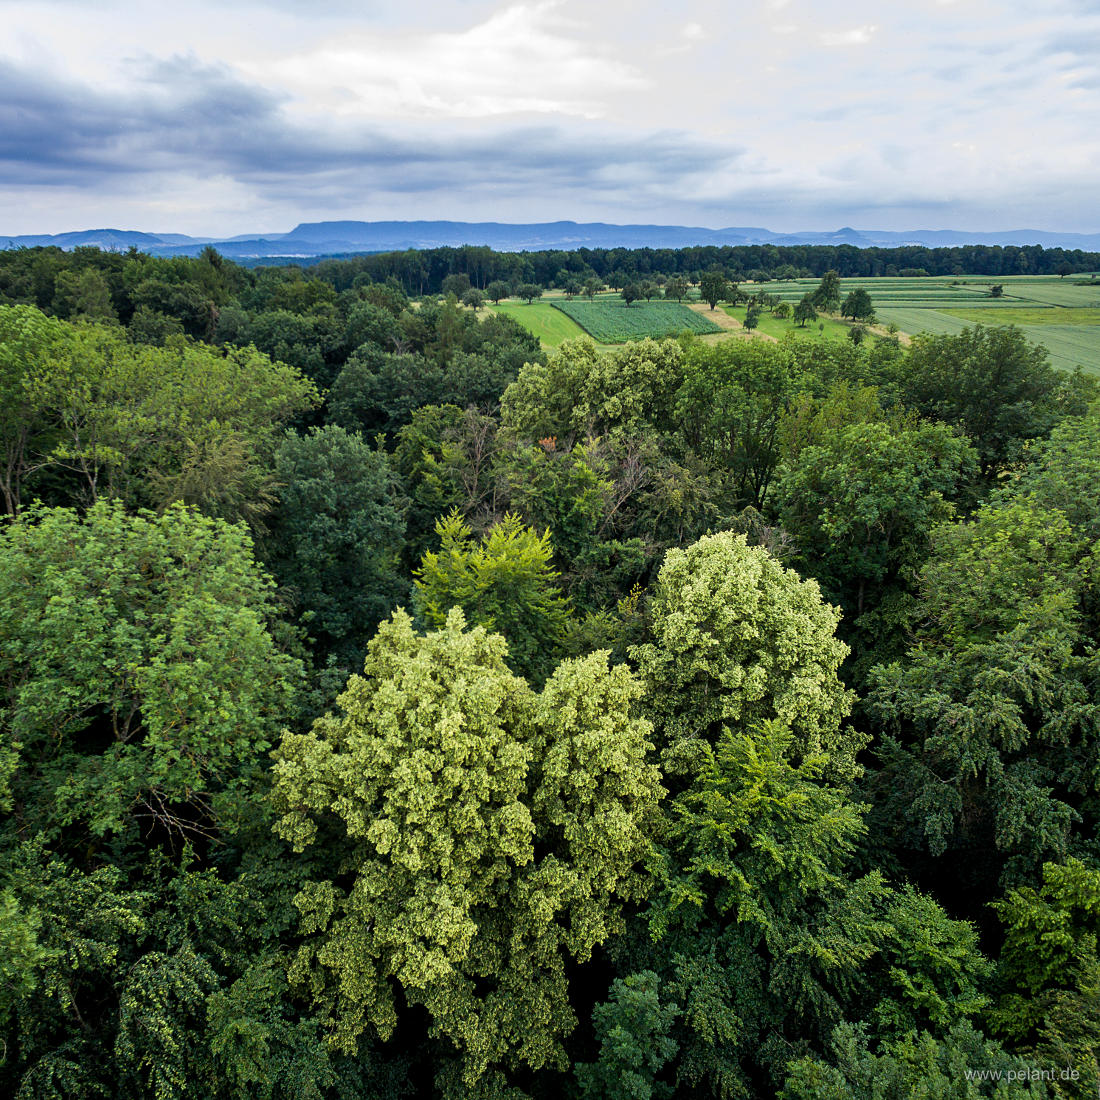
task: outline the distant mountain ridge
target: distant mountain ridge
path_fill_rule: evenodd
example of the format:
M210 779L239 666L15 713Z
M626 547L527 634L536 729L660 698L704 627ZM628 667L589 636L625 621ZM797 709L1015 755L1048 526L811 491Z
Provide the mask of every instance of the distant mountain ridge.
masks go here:
M573 250L579 248L678 248L707 245L849 245L861 248L905 246L945 247L965 245L1012 246L1037 245L1100 252L1100 234L1064 233L1027 229L988 233L947 230L880 231L845 228L824 232L776 233L760 227L709 228L665 225L557 222L521 224L490 222L424 221L325 221L300 224L288 233L244 234L223 238L109 229L78 231L52 235L0 236L0 249L54 245L66 250L84 246L123 252L132 247L157 256L196 255L208 244L232 259L288 258L297 259L353 253L484 245L499 251Z

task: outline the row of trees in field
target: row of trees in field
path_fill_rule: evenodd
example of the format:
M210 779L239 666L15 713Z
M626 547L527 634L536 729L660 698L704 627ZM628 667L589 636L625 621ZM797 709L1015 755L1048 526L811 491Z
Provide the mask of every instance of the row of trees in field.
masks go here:
M603 352L584 339L544 354L519 326L372 282L344 288L292 273L113 256L86 271L116 271L121 290L63 300L0 307L0 919L0 1093L27 1098L551 1098L1089 1097L1100 1084L1098 1057L1100 610L1100 396L1089 378L1059 373L1012 327L895 342L646 340ZM215 304L212 321L182 308L196 286ZM212 331L156 331L150 313ZM821 308L849 310L821 279Z

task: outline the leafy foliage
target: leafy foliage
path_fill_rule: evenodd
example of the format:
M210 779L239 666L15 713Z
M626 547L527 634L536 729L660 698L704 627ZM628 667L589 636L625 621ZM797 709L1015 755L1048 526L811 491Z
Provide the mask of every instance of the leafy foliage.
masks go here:
M375 625L390 612L402 593L398 564L405 528L402 496L387 455L370 448L362 438L331 424L302 436L288 435L275 457L275 473L282 487L279 505L272 520L268 560L280 582L296 594L296 604L308 618L307 627L324 652L357 659Z
M19 747L20 762L12 781L21 818L36 828L56 828L79 822L97 836L121 830L135 814L150 824L180 832L206 828L216 790L237 779L237 769L268 747L300 688L301 665L280 652L268 629L274 614L271 585L254 564L249 536L240 528L203 517L178 504L160 516L144 513L129 517L118 504L100 502L83 519L67 509L32 508L0 533L0 674L5 727Z
M604 654L562 664L539 696L504 666L504 640L479 626L468 632L457 609L441 631L418 637L401 611L380 628L369 649L363 678L354 677L340 701L342 715L322 718L307 735L286 734L276 756L275 801L283 813L279 829L299 850L314 843L323 820L345 831L353 850L340 878L310 881L296 899L306 940L292 971L332 1022L334 1043L350 1051L366 1028L389 1036L397 1025L399 997L427 1008L434 1033L451 1041L461 1057L464 1086L471 1087L494 1065L561 1065L560 1038L574 1027L565 968L567 958L582 960L618 926L621 900L642 888L634 867L646 850L644 828L661 792L655 770L645 763L647 724L629 715L640 688L624 668L608 669Z
M650 609L652 639L633 651L662 744L680 743L684 752L718 740L723 727L749 728L775 718L789 728L800 750L809 758L828 753L830 774L852 776L859 740L842 726L853 700L837 676L847 648L834 637L839 613L821 601L818 586L782 566L761 547L748 546L745 536L727 532L703 538L685 550L670 550L660 573Z
M415 578L417 614L432 627L443 628L452 607L461 607L468 621L504 636L508 643L509 664L519 675L542 684L548 676L561 650L570 610L555 583L557 575L551 566L552 552L548 531L541 534L524 526L517 516L508 514L475 546L471 531L455 510L437 522L440 550L426 552Z

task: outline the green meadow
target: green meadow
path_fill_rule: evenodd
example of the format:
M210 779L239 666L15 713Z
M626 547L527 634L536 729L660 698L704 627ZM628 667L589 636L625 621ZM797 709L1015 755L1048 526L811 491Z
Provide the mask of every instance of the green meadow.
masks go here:
M556 347L566 340L584 336L586 332L574 321L548 301L537 301L530 304L506 300L498 305L490 305L488 308L508 316L522 325L539 338L545 347Z
M817 321L801 326L791 319L778 319L766 311L762 311L759 317L756 331L779 340L791 332L800 338L830 340L846 339L851 328L850 324L825 315L820 315ZM727 314L743 324L748 309L745 305L722 307Z

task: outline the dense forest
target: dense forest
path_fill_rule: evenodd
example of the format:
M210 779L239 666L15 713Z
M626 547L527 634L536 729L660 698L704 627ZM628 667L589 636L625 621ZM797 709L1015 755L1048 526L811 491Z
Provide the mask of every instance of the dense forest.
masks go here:
M898 341L647 340L604 351L584 339L547 353L515 322L460 305L462 280L555 279L575 254L502 256L435 250L412 279L394 256L247 271L210 252L195 261L36 248L0 256L0 1094L45 1098L633 1100L1095 1097L1100 1084L1100 394L1093 379L1059 372L1011 326ZM764 249L752 256L576 255L590 269L688 271L718 262L745 276L764 254L814 271L813 250ZM931 250L853 250L862 262L938 264ZM1006 264L1050 252L989 248ZM828 267L847 275L845 249L829 249Z
M497 283L504 296L523 284L563 288L595 279L617 290L632 282L686 277L697 283L703 272L718 270L733 282L822 276L833 270L842 277L1067 275L1100 270L1100 253L1033 246L987 246L860 248L851 245L762 246L702 246L676 249L628 248L499 252L483 246L445 247L299 261L313 282L326 283L339 294L366 284L390 282L409 295L444 294L463 285L485 291ZM278 258L255 261L259 271L231 263L208 247L200 258L155 259L137 252L111 253L88 247L65 252L55 246L0 252L0 300L31 304L64 317L95 299L97 308L109 307L126 324L137 309L172 315L202 326L200 299L219 307L231 298L247 311L266 307L298 309L323 303L279 300L274 288L280 281L300 279L301 267ZM184 297L178 297L182 285L189 289ZM213 278L210 266L222 273Z

